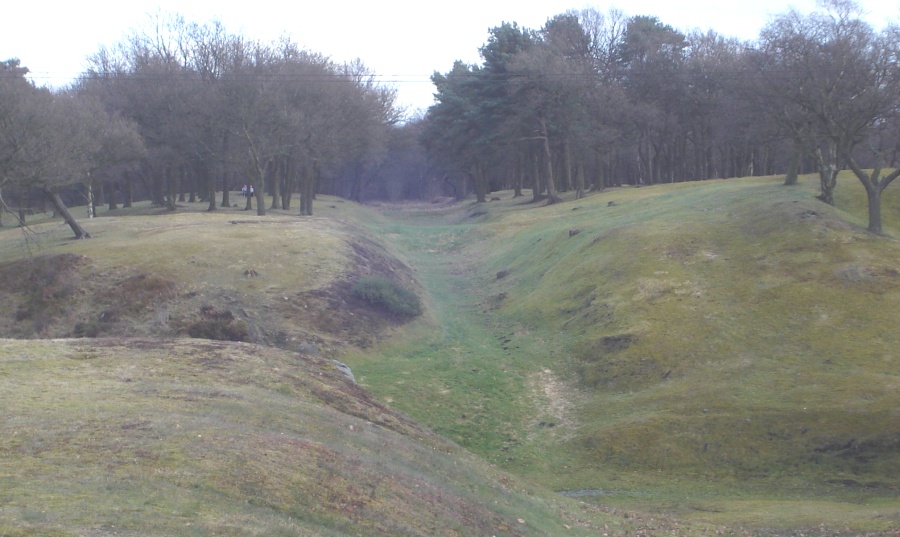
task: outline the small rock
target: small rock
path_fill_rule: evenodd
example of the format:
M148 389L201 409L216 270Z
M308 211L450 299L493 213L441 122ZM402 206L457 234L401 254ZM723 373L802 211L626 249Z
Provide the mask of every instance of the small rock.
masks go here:
M351 369L347 365L333 359L332 362L338 370L346 376L350 380L355 383L356 383L355 377Z
M571 228L568 233L570 238L571 237L572 237L580 233L581 233L581 229L577 228Z

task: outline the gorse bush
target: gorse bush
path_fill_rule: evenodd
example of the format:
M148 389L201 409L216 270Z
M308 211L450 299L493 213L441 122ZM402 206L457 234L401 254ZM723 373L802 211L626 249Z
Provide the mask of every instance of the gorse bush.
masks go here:
M423 312L419 297L414 293L404 288L397 283L381 275L363 277L356 283L352 290L353 295L383 309L388 312L396 315L410 317L418 316Z
M193 338L207 339L223 341L237 341L250 342L250 335L247 325L242 321L231 321L223 319L202 319L190 325L187 329L188 335Z
M231 311L225 310L218 310L211 306L205 305L200 308L201 318L188 326L186 331L190 337L224 341L242 341L247 342L251 341L249 330L246 323L235 318Z

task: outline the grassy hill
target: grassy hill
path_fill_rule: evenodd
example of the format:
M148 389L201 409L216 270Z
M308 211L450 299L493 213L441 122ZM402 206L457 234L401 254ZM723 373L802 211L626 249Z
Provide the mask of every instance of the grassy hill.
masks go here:
M349 346L366 347L394 331L401 321L354 298L349 286L362 275L381 274L415 288L410 271L381 244L347 217L336 199L330 218L302 218L278 213L262 219L231 210L211 215L187 206L178 214L161 216L148 206L86 222L96 239L73 242L56 222L35 223L27 235L14 228L0 232L0 286L3 333L21 338L0 341L0 535L322 535L592 535L605 526L620 534L650 523L573 502L504 473L383 404L342 374L331 359ZM216 322L253 342L216 341L186 337L191 325Z
M350 359L365 386L414 417L508 470L556 490L572 491L605 505L638 506L693 520L782 531L820 526L876 531L900 529L900 401L896 323L900 309L900 245L893 237L874 237L864 232L860 187L851 179L841 180L837 210L814 200L815 179L798 188L784 188L777 177L618 189L543 208L502 195L503 201L444 212L442 221L429 212L395 211L390 229L406 247L435 298L441 331L384 343L381 359L368 353ZM899 222L895 196L885 201L893 225Z
M304 343L317 345L328 355L347 345L368 346L372 339L390 332L391 320L352 298L351 287L363 275L384 274L408 286L415 286L409 270L376 241L340 214L350 212L343 203L332 199L329 217L302 218L277 212L263 218L233 209L204 214L200 204L184 207L175 215L147 207L115 211L85 223L99 241L73 242L59 223L38 223L27 235L9 228L0 244L0 290L12 315L0 317L0 332L14 337L131 336L171 336L187 334L193 326L215 317L233 317L247 333L243 340L290 349Z
M201 340L200 339L0 340L0 481L0 535L293 535L316 536L363 535L543 535L567 532L585 536L598 521L632 527L626 519L568 506L502 473L372 399L327 360L250 344Z
M864 197L853 179L840 180L837 209L814 200L815 179L788 189L776 177L616 189L544 208L499 192L500 201L483 204L381 206L374 210L324 197L314 219L274 212L261 218L234 211L159 216L151 209L114 212L87 224L97 240L72 241L57 223L38 224L29 240L14 228L0 232L0 332L19 338L97 338L34 342L3 341L3 406L17 409L2 423L3 477L12 476L13 497L32 498L0 510L0 531L62 529L77 519L76 533L112 534L118 496L127 497L133 532L145 525L151 533L495 535L701 534L808 535L896 534L900 529L900 402L896 324L900 286L900 203L890 189L885 196L885 238L864 232ZM371 274L383 275L423 297L426 313L412 321L387 315L352 295L352 283ZM219 334L242 336L249 344L183 339L213 329ZM214 438L216 458L205 467L193 438ZM293 440L274 450L272 464L252 455L283 434ZM350 363L362 389L342 379L328 358ZM99 498L81 519L69 498ZM416 496L425 483L439 491L430 501ZM111 393L105 403L91 406L97 393ZM59 496L41 483L58 481ZM321 485L338 475L343 485Z

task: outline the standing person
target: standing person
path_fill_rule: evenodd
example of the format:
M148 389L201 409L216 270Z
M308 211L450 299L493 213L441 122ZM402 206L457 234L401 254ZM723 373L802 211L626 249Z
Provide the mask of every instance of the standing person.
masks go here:
M246 184L244 184L241 190L242 194L242 196L246 197L247 195L248 188Z
M246 197L246 205L244 210L252 210L252 203L254 191L253 185L252 184L247 187L247 191L245 195Z

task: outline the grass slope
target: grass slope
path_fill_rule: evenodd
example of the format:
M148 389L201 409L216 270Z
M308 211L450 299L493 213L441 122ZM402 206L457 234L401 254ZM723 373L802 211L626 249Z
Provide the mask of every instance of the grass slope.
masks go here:
M204 213L205 204L188 205L172 215L143 205L128 213L118 210L84 223L98 241L73 241L60 222L36 222L28 235L11 228L0 235L0 296L9 315L0 316L0 333L13 337L149 336L170 337L187 334L192 326L216 314L229 315L247 331L246 341L292 349L304 344L314 344L327 354L337 354L345 345L369 345L375 339L390 334L394 321L352 297L351 288L356 279L369 274L381 274L415 289L411 273L388 253L384 246L354 225L347 215L356 209L333 198L323 208L328 216L303 218L275 210L263 218L242 211L227 209Z
M0 340L0 535L447 535L595 535L599 530L619 534L675 527L673 523L621 514L574 502L519 481L374 400L369 393L345 378L330 360L349 347L367 347L395 331L400 320L352 297L353 281L374 274L418 290L413 272L397 259L390 244L372 236L361 224L382 221L377 214L323 196L325 217L302 218L276 211L263 218L229 210L205 214L203 204L186 205L173 215L145 206L111 212L86 223L96 239L73 242L58 221L35 221L27 232L7 228L0 235L0 334L20 338ZM198 318L244 326L255 344L183 338Z
M98 340L2 342L3 422L3 482L13 484L0 509L0 534L65 532L104 534L119 531L121 518L134 534L270 534L550 535L743 533L783 535L896 534L900 529L900 467L896 317L900 272L897 241L864 233L858 184L841 180L836 210L813 200L815 181L792 189L766 178L618 189L543 208L510 198L482 205L382 207L378 213L328 198L314 219L274 212L263 218L232 211L157 216L152 208L109 214L88 224L99 240L71 241L57 223L36 224L28 242L16 229L0 233L0 333L22 338L98 336ZM426 314L405 325L351 298L354 280L381 274L423 295ZM260 346L175 339L209 312L231 315ZM310 348L351 363L363 389L481 457L474 459L341 380L330 364L268 347ZM899 206L890 192L885 196L886 229L896 237ZM602 510L546 492L551 488L605 506ZM544 488L530 488L495 470L497 466Z
M376 402L326 360L243 343L152 339L0 340L0 535L471 535L541 535L566 533L588 535L595 514L562 503L496 470L457 447ZM629 521L617 517L620 528L630 528Z
M364 384L402 410L490 460L528 479L558 490L584 491L607 505L642 506L696 520L780 531L826 525L829 531L889 531L900 527L900 377L896 363L900 337L894 328L900 303L900 246L892 237L873 237L859 227L859 187L851 180L841 180L838 210L813 200L815 180L796 188L783 187L777 177L617 189L549 207L535 207L514 199L444 211L389 210L385 230L406 253L431 293L438 330L408 332L407 338L383 343L380 357L370 353L350 358ZM888 233L897 221L896 209L886 209Z

